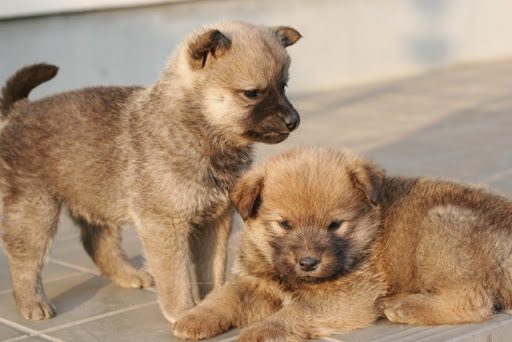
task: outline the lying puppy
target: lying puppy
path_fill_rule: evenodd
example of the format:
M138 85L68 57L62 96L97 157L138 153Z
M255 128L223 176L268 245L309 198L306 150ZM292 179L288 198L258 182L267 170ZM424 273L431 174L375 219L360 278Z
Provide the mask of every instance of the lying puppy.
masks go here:
M8 256L14 294L20 314L27 319L48 319L56 314L44 293L41 281L41 268L56 226L62 204L67 205L80 224L84 247L102 272L120 286L137 288L152 286L152 277L143 270L136 270L120 249L120 225L133 223L139 231L164 315L171 323L181 313L194 305L187 265L190 253L195 264L201 297L224 282L227 240L231 229L232 211L228 195L241 173L251 163L251 146L254 142L277 143L285 139L299 125L299 115L284 95L290 59L284 48L295 43L301 37L297 31L288 27L267 27L238 22L228 22L199 29L188 36L178 48L159 80L150 87L98 87L63 93L32 102L26 99L32 88L54 77L58 68L44 64L33 65L20 70L9 79L2 92L0 107L4 125L0 139L0 189L3 195L3 243Z
M480 321L490 317L496 309L512 309L512 203L505 198L462 185L420 178L386 177L384 172L365 160L348 153L326 148L305 148L280 155L249 171L241 178L231 197L245 223L241 237L240 252L234 270L234 277L223 287L213 292L199 305L183 315L174 326L174 335L186 339L204 339L221 333L232 327L244 327L238 341L296 341L339 333L367 326L383 315L393 322L420 325L451 324Z

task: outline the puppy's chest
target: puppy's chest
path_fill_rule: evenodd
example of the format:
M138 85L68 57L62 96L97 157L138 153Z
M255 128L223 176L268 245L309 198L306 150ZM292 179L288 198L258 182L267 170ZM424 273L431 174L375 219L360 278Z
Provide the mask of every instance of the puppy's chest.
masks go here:
M189 182L187 190L183 189L187 195L182 204L185 204L185 207L181 207L180 211L185 213L186 216L190 217L191 221L196 224L200 224L218 217L230 206L229 195L230 187L228 183L211 183L210 181L206 182L202 179L198 179L198 182ZM180 202L176 205L180 206Z
M170 189L168 200L179 216L185 216L190 218L195 224L200 224L218 217L230 206L229 193L236 183L243 170L248 167L250 160L245 158L226 156L226 160L218 159L193 159L189 160L188 167L182 170L183 164L178 165L173 162L172 172L168 172L164 178L160 180L162 186L166 189Z

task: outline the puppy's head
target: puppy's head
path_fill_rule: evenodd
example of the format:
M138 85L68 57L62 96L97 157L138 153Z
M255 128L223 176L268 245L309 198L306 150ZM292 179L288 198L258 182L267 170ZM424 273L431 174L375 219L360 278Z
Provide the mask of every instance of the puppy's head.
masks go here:
M191 34L180 47L168 71L180 76L180 84L188 87L189 95L188 101L212 128L234 142L244 144L254 142L277 143L287 138L291 131L299 127L300 117L285 95L290 60L286 47L294 44L302 36L291 27L269 27L240 22L228 22L213 25L203 28Z
M354 269L368 256L381 224L379 208L381 186L384 178L384 172L365 160L348 153L326 148L303 148L278 156L247 172L241 179L230 197L245 223L242 233L239 262L244 269L261 276L277 278L292 287L305 282L320 282L338 277Z

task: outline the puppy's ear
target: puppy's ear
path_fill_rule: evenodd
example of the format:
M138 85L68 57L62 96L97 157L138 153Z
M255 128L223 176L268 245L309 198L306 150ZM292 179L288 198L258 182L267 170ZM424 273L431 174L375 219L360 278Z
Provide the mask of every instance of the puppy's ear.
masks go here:
M223 34L219 31L214 29L202 34L197 37L189 44L188 49L191 67L195 69L200 69L204 67L209 56L211 57L218 58L224 54L231 46L231 41Z
M381 199L381 193L385 175L385 171L378 168L369 162L362 160L357 161L353 169L349 171L350 178L355 187L363 192L373 205L377 205Z
M295 43L302 37L300 33L294 29L290 27L282 26L277 26L279 27L274 27L272 28L273 30L276 34L279 40L284 47L287 47L294 44Z
M250 171L241 178L230 195L231 200L244 221L245 221L250 217L255 216L260 202L260 194L263 187L264 179L262 175Z

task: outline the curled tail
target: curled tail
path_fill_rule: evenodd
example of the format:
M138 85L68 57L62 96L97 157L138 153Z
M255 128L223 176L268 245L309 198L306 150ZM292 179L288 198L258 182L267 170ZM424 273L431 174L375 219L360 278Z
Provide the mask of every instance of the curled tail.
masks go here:
M2 89L2 93L0 99L0 111L2 119L6 119L10 110L12 105L16 102L27 97L32 89L44 82L45 82L53 78L57 73L59 67L43 63L30 65L18 70L15 74L8 79L5 85Z

